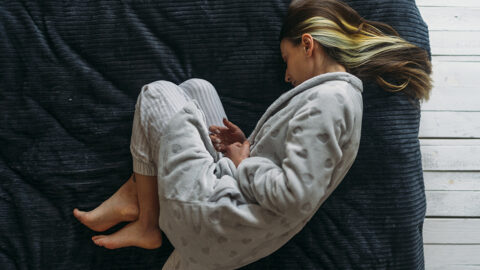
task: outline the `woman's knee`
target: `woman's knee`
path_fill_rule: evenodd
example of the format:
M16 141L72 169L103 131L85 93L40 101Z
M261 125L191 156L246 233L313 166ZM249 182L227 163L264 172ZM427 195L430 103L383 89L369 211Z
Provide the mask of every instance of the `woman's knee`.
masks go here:
M142 96L142 98L153 99L164 98L171 95L171 93L174 93L179 91L179 87L175 84L169 81L164 80L160 80L148 84L143 86L141 90L140 96Z
M217 92L215 88L211 83L206 80L197 78L193 78L188 80L187 80L180 84L179 86L191 97L197 97L200 95L209 95L213 94L217 95Z
M188 102L188 98L185 95L180 87L169 81L159 80L143 86L137 100L136 111L138 111L140 120L144 124L149 121L158 121L157 118L166 119L170 119L171 116L179 110Z

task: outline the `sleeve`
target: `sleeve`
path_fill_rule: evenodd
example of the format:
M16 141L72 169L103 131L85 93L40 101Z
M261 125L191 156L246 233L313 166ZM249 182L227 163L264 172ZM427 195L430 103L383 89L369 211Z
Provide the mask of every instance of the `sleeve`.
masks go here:
M179 267L187 269L234 269L255 261L270 254L282 246L301 229L316 210L329 182L332 170L341 155L335 129L336 120L340 118L340 109L320 115L315 109L319 107L313 103L298 111L289 124L286 145L288 154L281 166L277 166L267 159L255 157L245 159L237 169L227 158L215 163L210 153L209 139L206 127L202 127L201 118L190 104L185 107L185 112L175 116L169 124L161 145L167 146L161 150L162 161L159 170L159 196L161 209L160 214L160 226L180 256ZM312 159L323 160L328 166L320 168ZM324 143L315 142L324 136L330 138Z
M313 211L317 209L326 198L327 190L331 186L332 175L337 164L342 158L341 137L350 136L347 131L353 127L354 112L347 102L340 103L335 95L328 92L318 92L316 98L311 100L295 113L294 117L288 122L287 134L285 144L285 158L280 166L263 157L253 157L244 160L238 168L238 178L242 194L248 199L258 201L262 207L289 219L298 219L303 220L310 217ZM347 100L342 97L343 101Z

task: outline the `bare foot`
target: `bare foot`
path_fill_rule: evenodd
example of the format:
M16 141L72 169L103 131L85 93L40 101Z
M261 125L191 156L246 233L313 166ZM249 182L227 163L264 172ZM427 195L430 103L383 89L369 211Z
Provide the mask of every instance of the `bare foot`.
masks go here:
M133 221L137 219L139 214L139 210L137 198L136 184L133 181L133 173L132 175L125 184L120 187L117 192L99 206L93 210L88 212L81 211L76 208L73 211L74 216L82 223L89 228L95 231L104 231L121 222L126 221Z
M162 238L160 229L157 225L153 226L153 223L149 225L138 220L128 224L120 230L110 235L101 235L93 236L92 239L95 244L99 246L102 246L108 249L115 249L125 247L133 246L142 248L147 249L155 249L160 247L162 243Z

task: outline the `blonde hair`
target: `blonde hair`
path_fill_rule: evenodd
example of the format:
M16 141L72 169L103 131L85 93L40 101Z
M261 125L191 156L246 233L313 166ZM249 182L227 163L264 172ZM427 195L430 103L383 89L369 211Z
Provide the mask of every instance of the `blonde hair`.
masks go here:
M428 54L426 51L400 38L397 32L387 24L365 20L357 12L341 1L333 0L308 1L296 1L290 6L282 28L280 39L288 39L295 45L299 45L303 34L308 33L320 44L321 44L329 55L339 63L345 66L347 71L363 80L375 80L384 90L392 92L403 91L412 98L428 100L432 86L431 73L431 65Z

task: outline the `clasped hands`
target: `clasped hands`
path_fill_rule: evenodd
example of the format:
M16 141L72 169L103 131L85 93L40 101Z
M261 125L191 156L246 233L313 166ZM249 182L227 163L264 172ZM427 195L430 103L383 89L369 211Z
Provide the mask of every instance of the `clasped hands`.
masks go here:
M216 151L223 153L224 155L232 160L236 167L246 158L250 156L250 144L245 135L240 128L231 122L224 118L223 121L225 127L222 127L213 125L209 127L210 135L209 135L213 145Z

